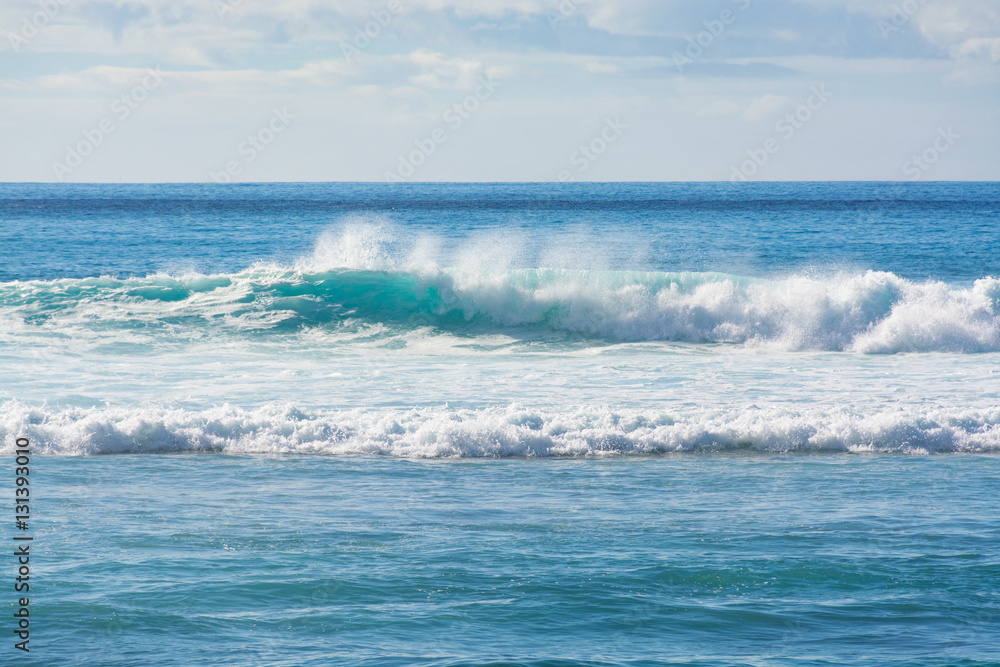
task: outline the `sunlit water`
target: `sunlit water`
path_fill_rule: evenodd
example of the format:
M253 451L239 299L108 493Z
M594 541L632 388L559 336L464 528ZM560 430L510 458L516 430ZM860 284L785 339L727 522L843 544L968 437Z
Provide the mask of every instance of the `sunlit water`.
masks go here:
M32 440L36 531L30 665L609 664L990 664L1000 660L998 571L1000 411L1000 191L994 184L524 185L0 186L0 435L8 455L18 435Z

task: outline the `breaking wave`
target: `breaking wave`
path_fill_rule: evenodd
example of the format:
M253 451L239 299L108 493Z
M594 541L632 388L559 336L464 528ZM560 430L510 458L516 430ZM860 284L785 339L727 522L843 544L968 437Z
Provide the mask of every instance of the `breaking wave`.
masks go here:
M974 353L1000 351L1000 280L988 276L964 287L937 282L912 282L887 272L869 272L823 278L797 276L778 279L749 278L716 273L597 271L550 269L465 270L430 267L425 269L289 268L262 266L235 274L167 276L0 283L0 312L7 332L67 334L120 330L170 333L191 338L212 334L267 335L312 328L337 328L377 323L396 329L419 327L468 336L509 331L519 336L572 336L614 341L664 341L764 345L793 350L830 350L868 353L935 352Z
M404 457L408 458L581 457L739 451L791 454L832 452L913 454L1000 451L1000 409L906 409L866 413L844 408L801 410L753 407L735 410L669 411L615 410L607 408L544 411L513 405L476 410L443 407L407 409L304 410L288 404L266 404L251 410L224 405L199 411L153 406L122 408L44 408L10 400L0 408L0 438L9 452L13 447L14 436L31 438L33 450L46 455L82 455L124 453L210 452L237 454L314 454Z

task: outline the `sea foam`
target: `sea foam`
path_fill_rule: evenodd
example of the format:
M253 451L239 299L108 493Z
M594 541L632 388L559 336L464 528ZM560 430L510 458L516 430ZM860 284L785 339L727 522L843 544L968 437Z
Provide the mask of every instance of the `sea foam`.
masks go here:
M0 436L9 454L14 435L31 438L34 450L47 455L77 455L121 453L220 452L232 454L303 454L358 455L420 458L596 456L648 455L669 453L742 451L790 454L831 452L920 454L958 452L995 452L1000 449L1000 409L912 408L866 412L850 409L793 409L755 406L722 410L621 410L604 407L540 410L516 404L475 410L443 407L403 409L305 410L289 404L267 404L250 410L228 405L199 410L155 406L51 409L8 400L0 409Z
M824 350L869 353L922 352L978 353L1000 351L1000 280L987 276L968 286L909 281L890 273L872 271L826 277L792 276L779 279L749 278L716 273L595 271L556 269L513 269L475 272L442 268L378 270L343 268L320 271L277 267L260 267L229 275L40 281L0 284L0 314L8 333L44 332L87 337L94 334L162 331L193 339L213 334L271 334L303 329L385 324L398 328L425 327L469 336L511 331L521 338L542 335L582 336L607 341L672 341L692 343L734 343L794 350Z
M871 271L773 277L746 277L722 273L635 271L517 267L518 247L507 239L481 239L443 265L437 238L415 238L402 248L390 227L357 223L320 237L312 254L290 265L260 264L233 274L161 274L123 279L108 277L0 283L0 334L46 333L80 338L145 334L198 340L211 335L267 335L299 330L388 325L390 331L419 327L467 337L511 332L518 338L589 337L601 342L663 341L742 344L788 350L823 350L868 353L923 352L979 353L1000 351L1000 280L988 276L964 285L908 280L889 272Z

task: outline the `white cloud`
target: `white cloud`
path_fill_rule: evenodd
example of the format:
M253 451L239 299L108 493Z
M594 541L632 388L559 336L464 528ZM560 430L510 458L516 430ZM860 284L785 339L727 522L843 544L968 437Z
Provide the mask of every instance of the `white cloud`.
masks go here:
M410 82L417 87L428 89L465 89L471 87L483 73L484 69L481 62L459 58L449 58L443 54L434 52L427 49L419 49L409 55L408 59L419 71L409 77Z
M914 17L922 34L932 43L954 57L960 58L968 56L970 47L962 47L966 44L983 44L978 40L1000 38L1000 4L979 0L951 0L947 2L927 2Z
M954 57L959 58L977 58L988 59L994 63L1000 62L1000 37L987 38L983 37L973 37L965 40L956 46L952 48L951 52Z
M613 65L609 64L593 62L589 62L585 64L584 69L591 74L603 74L607 75L620 73L621 71L619 68Z
M310 165L317 178L377 178L398 153L440 121L442 110L469 93L484 73L504 82L501 89L424 173L435 178L544 176L557 173L567 154L604 118L628 111L630 139L616 148L621 156L602 163L605 177L727 178L729 153L738 158L792 101L801 101L812 85L826 81L836 93L837 112L825 113L774 165L774 173L821 177L839 172L862 178L865 165L893 156L903 116L912 132L963 119L964 151L997 152L994 87L1000 77L1000 4L986 0L925 0L900 31L884 39L876 25L904 0L754 0L681 75L671 56L726 8L740 8L733 0L400 0L403 7L359 55L347 61L340 47L384 10L389 0L233 0L220 18L215 0L68 0L16 57L9 53L0 89L7 125L0 138L26 156L50 156L91 123L109 101L130 89L150 65L161 67L165 84L94 161L82 178L97 178L129 132L146 139L163 164L149 166L144 178L184 178L192 152L205 153L208 165L232 150L229 137L218 146L212 138L231 127L256 127L273 104L287 104L301 114L301 146L290 150L289 178L303 177L298 165ZM1 24L15 31L39 9L34 0L5 0L0 6ZM819 146L853 145L851 156L825 155L822 170L795 157L812 135ZM460 145L498 150L497 161L466 166ZM16 161L0 166L0 180L45 174L22 170ZM967 173L996 174L996 157L979 157ZM164 126L190 128L173 142L162 138ZM558 12L568 20L551 26L546 13ZM858 121L871 125L861 142ZM836 120L844 112L855 124Z
M742 118L747 121L754 122L764 120L773 120L781 110L791 103L791 99L787 97L770 94L766 94L752 101L742 114Z

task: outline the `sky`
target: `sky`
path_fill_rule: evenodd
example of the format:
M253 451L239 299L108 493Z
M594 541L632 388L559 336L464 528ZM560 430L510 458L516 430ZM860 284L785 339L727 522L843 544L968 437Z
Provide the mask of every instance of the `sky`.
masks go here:
M0 0L0 182L511 181L1000 180L1000 1L994 0L345 0Z

